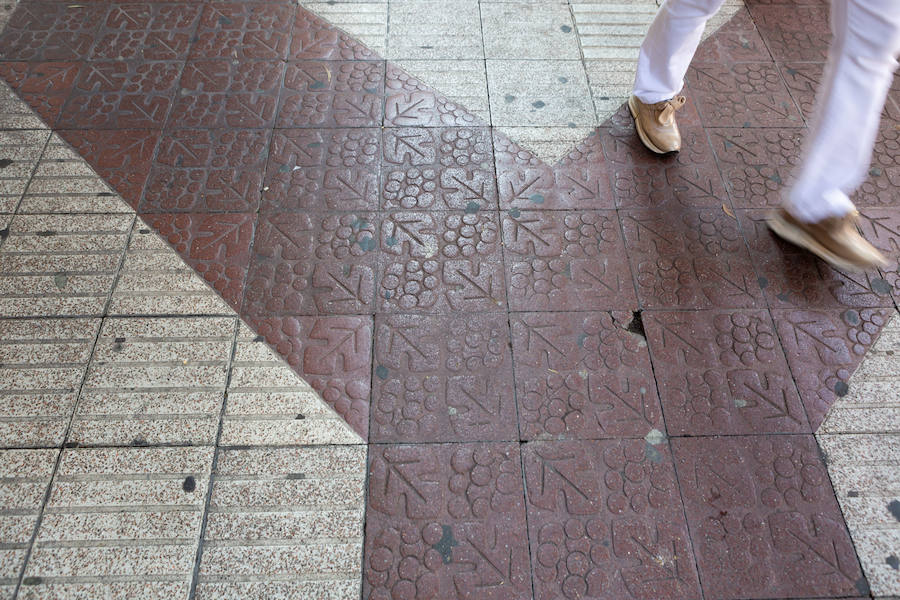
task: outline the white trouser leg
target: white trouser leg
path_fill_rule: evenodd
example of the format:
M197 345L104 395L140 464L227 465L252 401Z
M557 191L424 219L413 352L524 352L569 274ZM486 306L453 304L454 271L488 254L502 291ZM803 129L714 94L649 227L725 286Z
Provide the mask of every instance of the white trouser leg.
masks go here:
M846 214L855 209L848 196L860 185L868 170L881 113L897 62L895 58L900 51L900 0L832 0L832 28L835 35L824 80L818 96L816 114L807 137L804 159L799 168L796 182L788 195L787 208L798 219L809 222Z
M634 95L644 103L651 104L670 99L682 90L684 77L701 39L706 23L720 8L725 0L666 0L659 10L640 48L634 91Z

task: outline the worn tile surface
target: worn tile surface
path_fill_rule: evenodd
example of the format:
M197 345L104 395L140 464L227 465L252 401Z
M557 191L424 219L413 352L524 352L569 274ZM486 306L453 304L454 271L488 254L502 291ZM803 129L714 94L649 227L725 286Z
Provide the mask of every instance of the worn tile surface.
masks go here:
M100 325L100 319L62 319L16 320L2 319L0 323L0 407L0 442L5 447L52 447L62 445L82 385Z
M39 513L44 502L59 452L54 449L0 451L0 473L3 479L1 488L3 501L0 507L0 530L4 546L2 563L3 567L0 577L0 590L6 598L11 597L19 580L37 523Z
M100 332L68 437L68 441L81 445L134 445L181 444L211 445L215 440L236 325L234 318L158 318L106 319Z
M533 598L849 598L898 596L895 372L898 229L896 213L898 85L893 85L868 176L857 195L863 233L892 257L892 267L862 275L839 272L773 239L763 220L792 180L829 41L826 5L818 0L728 1L710 25L687 80L688 103L679 115L686 146L678 156L651 157L637 141L623 101L629 92L637 49L657 2L449 2L96 2L26 1L0 10L0 119L0 438L7 460L0 595L28 598Z
M20 593L22 598L87 597L122 597L137 593L148 598L187 598L199 537L202 514L213 454L212 448L110 448L64 450L37 535Z
M365 446L329 446L285 449L220 450L208 515L196 598L358 598L360 588L359 565L362 558L363 497L365 492L365 473L357 467L365 460Z

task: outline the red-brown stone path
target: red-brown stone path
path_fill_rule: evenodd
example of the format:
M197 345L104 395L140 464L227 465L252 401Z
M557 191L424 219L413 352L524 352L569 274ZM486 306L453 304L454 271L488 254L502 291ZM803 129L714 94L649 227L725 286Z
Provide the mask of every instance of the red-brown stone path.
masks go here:
M373 600L451 598L841 598L867 595L867 587L813 434L886 320L895 312L900 286L899 268L862 275L843 274L772 238L762 222L795 164L830 37L824 3L747 1L751 18L737 18L703 44L687 81L689 104L682 117L685 152L661 159L642 149L623 110L555 165L545 164L466 111L306 11L288 2L21 2L0 39L0 75L132 205L371 445L363 595ZM895 257L900 244L897 149L900 89L892 91L869 180L858 196L865 234Z

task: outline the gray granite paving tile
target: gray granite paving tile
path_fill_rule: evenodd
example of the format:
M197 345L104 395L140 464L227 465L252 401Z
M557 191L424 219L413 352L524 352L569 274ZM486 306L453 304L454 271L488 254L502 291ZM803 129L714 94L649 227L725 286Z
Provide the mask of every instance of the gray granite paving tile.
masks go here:
M572 127L592 127L596 125L596 118L591 100L583 64L578 60L490 60L486 61L492 124L496 127Z
M16 597L20 600L91 600L99 598L114 600L122 600L139 598L149 600L170 600L187 597L187 593L185 585L181 583L164 583L141 581L123 583L115 582L93 583L46 583L34 584L27 580Z
M0 32L2 32L5 28L14 9L15 9L16 3L14 2L8 2L0 6Z
M83 445L214 444L235 330L235 319L231 317L184 317L172 318L155 317L151 318L112 318L104 321L67 441Z
M159 235L139 219L134 223L134 229L116 287L113 293L109 309L110 315L229 315L233 313L217 293L204 282Z
M598 122L603 123L610 117L618 111L631 94L635 73L635 63L630 60L615 61L611 60L585 60L585 67L597 116Z
M28 565L20 598L187 598L199 536L202 513L213 455L212 448L105 448L64 450Z
M9 235L0 249L0 315L16 317L37 316L101 315L109 296L134 217L130 215L17 215L10 224Z
M276 354L243 323L239 330L220 441L221 445L354 444L362 443L361 438Z
M478 3L471 0L392 0L389 4L389 28L387 38L386 58L393 61L408 59L483 59L482 30ZM441 92L446 93L443 88L437 87ZM432 85L436 83L425 80Z
M896 600L900 595L900 578L898 574L897 562L900 557L900 529L894 528L889 530L869 530L855 532L851 530L851 535L865 572L874 597L887 600Z
M900 521L896 513L900 508L900 460L900 434L836 435L818 435L819 443L826 456L830 475L854 543L873 592L878 597L900 594L900 578L887 559L891 556L900 556Z
M0 80L0 125L0 129L10 130L21 129L38 129L47 130L46 126L40 117L31 110L12 90L6 82Z
M361 446L320 446L288 449L220 450L201 560L197 598L278 598L301 597L346 598L359 597L360 587L366 449ZM295 596L299 592L316 596Z
M37 521L58 455L59 450L39 450L0 450L0 548L0 595L14 587L20 575Z
M550 2L539 4L527 2L485 3L481 8L485 56L490 59L561 59L580 60L581 56L571 12L565 2Z
M349 580L345 581L326 580L321 581L287 582L282 581L272 582L250 582L212 583L199 585L195 594L195 600L270 600L315 598L317 600L357 600L360 596L360 586L358 582Z
M100 319L42 319L38 320L0 320L0 445L8 447L55 446L62 444L66 428L71 417L79 387L83 379L100 323Z
M51 136L20 205L18 212L22 214L37 213L120 213L129 214L134 212L103 179L99 177L85 160L68 146L55 132Z
M48 132L44 130L29 130L7 131L0 130L0 178L0 213L12 213L16 210L46 143L48 138Z
M388 2L299 2L302 6L346 32L380 56L385 56L387 29L387 18Z
M630 2L609 2L573 3L572 10L574 15L576 28L585 60L599 59L606 61L621 61L636 62L640 45L655 16L658 9L656 0L634 0Z
M484 60L428 60L406 59L401 61L405 70L434 89L439 90L452 101L463 106L473 114L489 123L490 116L485 65Z

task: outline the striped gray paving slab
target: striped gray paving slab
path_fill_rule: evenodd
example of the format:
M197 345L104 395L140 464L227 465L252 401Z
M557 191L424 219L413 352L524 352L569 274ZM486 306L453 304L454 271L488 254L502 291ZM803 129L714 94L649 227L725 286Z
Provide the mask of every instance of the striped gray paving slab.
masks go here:
M55 449L0 450L0 535L2 542L0 553L0 598L12 598L36 527L39 513L44 501L59 451Z
M211 446L191 448L122 448L68 449L63 451L18 597L32 600L58 598L187 598L193 571L214 450Z
M136 220L112 296L108 314L125 316L132 315L233 315L233 310L228 307L219 295L204 282L172 249L161 237L142 221ZM128 206L118 198L123 206Z
M828 469L846 520L871 588L876 597L900 596L900 318L895 317L885 328L848 384L848 393L835 401L816 436L827 458Z
M237 321L232 317L152 317L148 318L109 318L104 321L68 437L68 441L81 445L147 445L170 444L213 445L215 441Z
M56 599L117 598L176 599L194 597L270 598L275 587L292 597L358 598L361 579L362 517L366 449L359 437L273 352L246 327L216 293L79 157L2 84L0 93L0 147L0 160L9 159L11 168L0 172L0 445L0 523L0 598ZM233 490L269 486L274 477L286 488L264 506ZM265 583L278 560L287 560L293 575L271 586ZM279 445L280 450L220 450L218 467L216 446ZM220 570L240 559L241 576L236 579ZM198 564L202 539L208 542L202 577Z
M272 598L312 598L331 600L359 597L361 582L359 569L362 559L363 500L365 492L365 476L357 466L365 460L365 446L320 446L313 448L240 449L220 450L201 559L196 599L261 600Z
M16 214L10 222L8 236L0 249L0 314L10 317L101 316L114 283L135 216L127 214Z
M101 322L99 318L79 318L67 319L46 318L37 320L0 319L0 447L58 447L63 443L68 425Z

